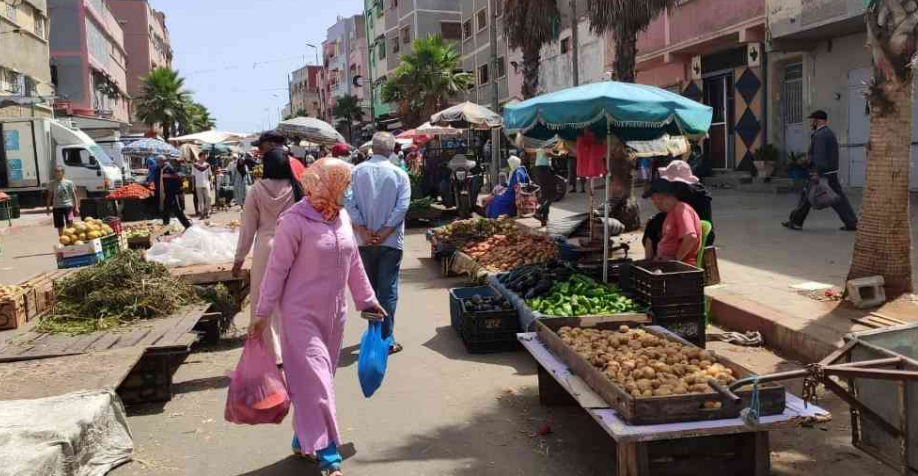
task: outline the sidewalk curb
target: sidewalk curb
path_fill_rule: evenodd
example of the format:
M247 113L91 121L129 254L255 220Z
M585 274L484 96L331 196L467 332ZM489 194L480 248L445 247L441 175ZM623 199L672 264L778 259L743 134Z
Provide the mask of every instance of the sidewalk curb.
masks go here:
M718 291L717 296L709 296L711 300L710 313L713 323L735 331L756 331L760 332L767 346L785 356L809 363L819 361L836 349L840 342L829 342L802 331L791 328L781 323L789 316L781 312L770 308L756 302L728 292Z

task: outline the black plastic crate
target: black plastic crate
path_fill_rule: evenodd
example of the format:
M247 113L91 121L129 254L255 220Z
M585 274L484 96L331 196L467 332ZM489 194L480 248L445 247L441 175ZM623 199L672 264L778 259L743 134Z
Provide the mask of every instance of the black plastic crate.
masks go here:
M685 316L679 319L666 319L653 316L653 324L664 328L678 335L693 344L701 348L705 348L706 344L706 335L705 337L706 328L704 315L703 311L701 314L693 316Z
M637 299L652 306L661 298L685 298L704 297L704 272L699 268L675 261L651 262L644 261L631 267L632 284L633 288L631 290ZM656 273L657 269L661 273Z
M462 301L466 299L471 299L475 294L485 297L497 297L501 296L498 292L489 286L480 286L476 287L454 288L449 289L450 314L451 326L458 332L460 332L460 325L463 316Z
M703 301L700 303L689 303L651 306L650 313L654 316L660 319L668 319L675 320L692 319L700 315L704 316L705 304Z
M124 200L122 210L122 222L129 222L144 221L155 217L150 211L151 209L150 200L140 200L132 199L130 200Z
M460 334L467 351L472 354L480 354L516 351L519 347L519 343L516 336L517 331L501 331L497 332L483 332L472 335L468 335L464 332Z
M607 261L609 283L620 283L620 277L624 269L632 266L633 260L629 258L624 258L620 259L611 259ZM582 273L587 275L593 279L598 281L602 281L603 273L602 267L601 262L590 262L577 265L577 270Z

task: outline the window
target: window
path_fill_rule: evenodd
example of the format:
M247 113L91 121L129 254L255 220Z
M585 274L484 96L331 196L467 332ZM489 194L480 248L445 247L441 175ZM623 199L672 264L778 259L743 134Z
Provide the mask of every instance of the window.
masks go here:
M486 64L479 67L478 72L479 85L484 85L488 83L490 79L489 76L489 69L487 64Z
M8 3L4 0L5 8L5 14L8 19L12 21L16 21L17 17L17 8L12 3Z
M404 27L401 31L401 37L402 43L407 44L411 43L411 36L410 27Z
M441 22L441 37L446 40L457 40L461 39L462 35L462 31L461 24L457 22Z
M400 51L400 45L399 40L396 36L396 38L392 38L393 49L393 53L398 54Z
M397 9L398 7L398 0L392 0L391 7L393 9Z
M565 54L571 51L571 38L569 37L561 40L561 54Z
M45 28L44 19L39 10L35 9L33 12L34 22L33 32L38 36L43 39L45 38Z
M377 1L376 6L376 14L377 18L382 18L384 14L384 9L381 3Z
M378 55L380 60L385 60L386 58L387 52L387 48L386 41L382 40L378 42Z
M88 150L78 148L64 149L64 161L65 165L82 167L83 166L91 163L91 157Z
M467 40L471 38L472 36L472 20L470 19L471 20L467 20L463 23L462 28L463 38Z
M504 0L495 0L495 17L501 17L503 14L503 6Z
M10 70L6 70L6 84L5 89L9 92L15 95L23 94L23 76L15 71Z
M506 58L502 56L497 59L497 78L502 78L506 76Z
M372 11L368 11L367 16L367 21L368 29L373 30L374 28L374 18L372 15Z
M477 27L479 31L483 30L483 29L487 28L488 24L487 12L487 8L483 8L477 12L476 16L477 20Z

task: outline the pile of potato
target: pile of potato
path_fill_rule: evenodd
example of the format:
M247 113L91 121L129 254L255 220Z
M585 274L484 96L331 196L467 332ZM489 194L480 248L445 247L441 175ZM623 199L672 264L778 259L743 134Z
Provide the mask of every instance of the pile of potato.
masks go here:
M0 303L12 302L16 300L22 292L23 288L19 286L13 285L0 285Z
M693 346L687 346L657 336L641 329L634 330L622 325L618 332L593 329L562 327L558 332L562 340L612 381L622 387L634 398L713 393L707 381L714 379L727 386L736 380L732 370L721 365L710 352ZM710 402L712 407L718 402Z

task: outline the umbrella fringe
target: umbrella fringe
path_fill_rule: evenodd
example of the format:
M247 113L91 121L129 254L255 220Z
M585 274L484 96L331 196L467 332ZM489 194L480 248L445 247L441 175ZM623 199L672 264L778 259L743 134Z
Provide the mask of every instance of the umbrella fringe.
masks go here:
M664 128L674 122L678 123L675 116L671 115L663 121L621 121L614 118L604 109L594 117L586 121L581 122L563 123L551 123L545 120L540 112L530 124L520 129L508 130L512 133L520 132L525 134L537 126L541 125L551 130L585 129L597 123L605 120L606 123L618 128L646 128L657 129ZM681 124L679 124L681 130Z

